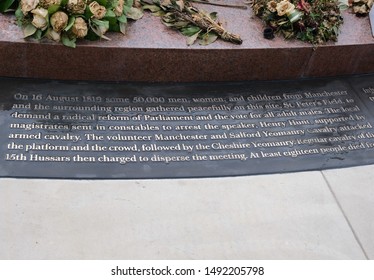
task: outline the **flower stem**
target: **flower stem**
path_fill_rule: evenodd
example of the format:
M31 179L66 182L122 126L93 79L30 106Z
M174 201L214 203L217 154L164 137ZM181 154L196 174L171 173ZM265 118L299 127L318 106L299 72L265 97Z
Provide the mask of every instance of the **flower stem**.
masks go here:
M227 4L215 3L211 2L208 0L191 0L191 2L199 3L204 4L217 6L226 7L241 9L247 10L246 9L249 7L242 5Z
M185 13L175 10L179 17L194 24L207 32L213 31L221 38L226 41L228 41L237 44L242 44L242 40L239 35L234 34L227 31L218 23L213 20L206 12L193 8L189 8L191 9L187 9L188 13ZM193 11L191 14L191 10Z

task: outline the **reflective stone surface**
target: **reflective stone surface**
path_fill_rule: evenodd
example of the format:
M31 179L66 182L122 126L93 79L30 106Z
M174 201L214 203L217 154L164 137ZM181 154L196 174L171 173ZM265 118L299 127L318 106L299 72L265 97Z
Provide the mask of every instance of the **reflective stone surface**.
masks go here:
M8 177L87 178L158 178L227 176L323 169L373 163L374 134L372 106L374 91L374 75L276 82L207 83L177 84L71 82L16 79L0 79L2 89L0 122L1 166L0 175Z

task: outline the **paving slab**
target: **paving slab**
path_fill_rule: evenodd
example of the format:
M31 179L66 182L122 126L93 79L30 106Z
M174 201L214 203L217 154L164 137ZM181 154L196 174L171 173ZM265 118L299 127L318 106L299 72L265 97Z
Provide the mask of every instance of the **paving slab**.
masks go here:
M302 173L207 179L159 180L75 180L48 180L0 179L0 259L7 259L366 259L339 207L320 172L300 172Z
M374 259L374 193L374 167L371 165L361 167L327 170L322 172L325 177L338 201L357 237L369 259Z

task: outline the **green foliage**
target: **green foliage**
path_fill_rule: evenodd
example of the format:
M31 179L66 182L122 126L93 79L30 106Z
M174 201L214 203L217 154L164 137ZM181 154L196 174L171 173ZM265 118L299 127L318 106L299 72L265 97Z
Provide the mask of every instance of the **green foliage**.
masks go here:
M6 12L11 8L14 3L15 5L15 0L1 0L0 3L0 12Z
M24 37L25 38L29 37L35 34L37 30L37 28L33 25L30 23L28 23L23 26L22 25L22 29Z
M76 38L72 37L74 38L69 38L69 37L67 34L63 34L61 37L62 44L68 47L75 48L76 46Z
M59 5L52 5L48 7L48 14L51 15L58 11L59 9L60 11L61 6Z

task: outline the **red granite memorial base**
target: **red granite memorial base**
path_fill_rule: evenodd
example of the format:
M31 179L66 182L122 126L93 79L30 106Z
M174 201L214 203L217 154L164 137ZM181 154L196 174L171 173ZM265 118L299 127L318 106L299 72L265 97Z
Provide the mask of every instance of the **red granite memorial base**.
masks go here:
M235 45L222 41L206 46L195 45L187 47L185 37L165 27L158 18L146 13L143 19L129 24L127 35L117 34L108 34L112 41L79 41L76 49L67 48L59 44L48 41L37 42L23 39L21 30L15 25L13 15L0 15L0 77L20 77L71 80L126 81L171 82L260 80L294 79L298 78L374 73L374 43L368 18L358 18L347 12L343 13L344 21L338 42L316 47L299 41L285 41L281 36L269 41L262 37L263 23L253 15L251 9L245 10L205 6L206 10L217 11L220 18L231 32L242 35L243 45ZM232 2L243 3L238 0Z

